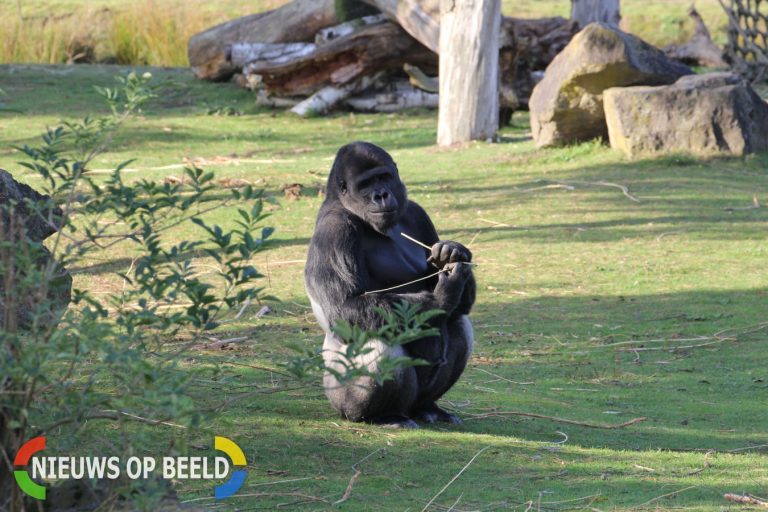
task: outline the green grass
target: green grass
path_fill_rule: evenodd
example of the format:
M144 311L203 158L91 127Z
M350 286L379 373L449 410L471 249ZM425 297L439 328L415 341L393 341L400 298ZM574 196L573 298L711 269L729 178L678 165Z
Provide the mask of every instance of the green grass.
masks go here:
M236 328L251 338L229 351L191 353L185 367L202 367L212 360L272 367L289 358L288 342L317 347L322 337L303 292L302 265L320 199L317 195L338 146L355 139L371 140L392 152L412 197L427 209L443 238L469 243L477 261L478 299L472 316L476 331L476 351L463 378L442 402L465 419L464 425L399 432L341 421L331 410L318 385L269 394L270 389L295 385L281 374L227 364L215 381L201 382L195 391L201 407L217 405L251 391L211 419L193 445L210 443L214 434L233 438L246 450L250 474L240 496L215 506L217 510L292 509L327 509L344 494L357 462L365 458L348 500L335 508L350 510L420 510L482 449L489 447L435 501L431 508L465 510L738 510L721 499L726 491L768 496L768 408L767 282L766 209L726 210L768 200L768 158L696 160L685 156L630 162L597 142L554 150L535 150L525 115L518 113L498 144L472 143L460 149L435 148L436 113L421 111L391 115L340 114L308 120L254 108L250 95L233 87L195 82L183 71L152 70L164 88L142 117L130 121L95 167L104 169L135 156L130 179L176 176L186 158L206 158L219 177L237 177L256 182L281 201L268 221L278 229L271 247L254 262L266 274L265 291L281 300L270 304L275 313L255 321L253 306ZM6 112L0 112L0 166L33 185L37 182L15 163L21 157L10 146L32 142L45 127L95 111L99 105L91 85L111 85L115 67L1 67L0 74ZM114 272L127 270L131 256L119 251L74 269L75 285L103 293L120 285ZM649 419L622 430L602 430L518 416L473 417L496 411L522 411L593 423L619 423L641 416ZM210 482L188 481L175 485L184 500L211 496ZM94 447L108 451L111 427L96 423L87 428ZM282 200L282 185L301 182L309 192L298 201ZM632 202L619 189L596 182L623 184L641 202ZM176 430L154 427L163 442L177 434ZM234 212L218 211L212 218L226 224ZM209 110L242 113L236 116L207 116Z
M71 58L90 49L96 59L125 64L147 64L161 66L187 66L186 43L192 35L214 25L241 16L274 8L284 4L287 0L228 0L213 2L198 0L139 0L129 3L116 0L43 0L14 2L9 0L0 4L0 63L65 63ZM687 0L624 0L622 4L622 28L659 46L686 41L692 34L693 27L686 13L691 2ZM502 7L504 15L527 18L570 15L570 0L503 0ZM725 41L726 16L716 0L708 0L697 5L715 40L721 44Z

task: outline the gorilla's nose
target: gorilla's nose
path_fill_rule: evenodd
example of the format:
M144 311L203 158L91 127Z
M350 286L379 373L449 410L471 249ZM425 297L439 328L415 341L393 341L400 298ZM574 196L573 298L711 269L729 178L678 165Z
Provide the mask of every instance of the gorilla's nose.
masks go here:
M388 190L382 189L374 192L372 196L372 200L377 207L382 210L392 210L397 208L396 201L394 197Z

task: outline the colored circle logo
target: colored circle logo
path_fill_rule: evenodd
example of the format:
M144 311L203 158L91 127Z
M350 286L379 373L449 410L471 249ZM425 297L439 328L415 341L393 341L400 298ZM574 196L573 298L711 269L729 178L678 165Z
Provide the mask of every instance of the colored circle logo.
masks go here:
M21 490L34 499L44 500L46 496L46 488L34 482L26 469L14 469L14 477ZM33 454L45 449L46 445L46 436L38 436L28 441L21 447L14 460L14 466L27 466Z
M215 436L214 448L225 453L231 460L233 465L237 467L245 467L247 463L244 453L240 447L234 442L227 438L219 436ZM235 469L229 480L220 485L216 486L214 490L214 497L217 499L223 499L231 496L237 492L243 484L246 478L247 473L245 469Z

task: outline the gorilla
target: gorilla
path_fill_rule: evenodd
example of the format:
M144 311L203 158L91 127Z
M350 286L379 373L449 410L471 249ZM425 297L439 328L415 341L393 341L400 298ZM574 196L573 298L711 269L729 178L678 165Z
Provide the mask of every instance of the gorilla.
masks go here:
M382 358L403 356L424 359L428 365L399 368L392 378L378 386L371 377L362 377L353 382L342 385L327 371L323 380L326 395L335 409L346 419L405 428L417 428L415 421L460 423L460 419L437 406L436 401L451 388L465 368L473 347L473 331L468 315L475 300L476 286L472 271L470 251L459 243L440 240L431 219L418 204L408 199L405 185L401 182L396 164L386 151L368 142L352 142L338 151L328 178L325 199L320 209L309 248L305 270L305 285L315 316L325 332L323 355L326 366L343 374L345 366L340 353L344 351L344 343L331 329L341 319L366 330L378 329L384 323L375 308L389 310L404 300L416 305L423 311L439 309L445 312L431 321L440 333L392 348L379 340L368 341L370 351L353 362L375 373ZM388 291L364 293L397 286L435 273L435 268L445 270L436 276ZM401 236L402 232L432 247L430 251Z

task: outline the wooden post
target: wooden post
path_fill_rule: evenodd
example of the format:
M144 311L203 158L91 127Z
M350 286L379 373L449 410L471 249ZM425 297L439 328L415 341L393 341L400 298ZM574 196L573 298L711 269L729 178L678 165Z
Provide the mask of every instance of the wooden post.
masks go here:
M620 0L571 0L572 5L571 14L571 19L577 22L581 29L590 23L599 21L618 26L621 18L620 13Z
M499 93L499 39L501 16L501 0L441 0L441 11L439 78L439 113L437 143L442 146L473 140L495 139L498 127Z

